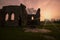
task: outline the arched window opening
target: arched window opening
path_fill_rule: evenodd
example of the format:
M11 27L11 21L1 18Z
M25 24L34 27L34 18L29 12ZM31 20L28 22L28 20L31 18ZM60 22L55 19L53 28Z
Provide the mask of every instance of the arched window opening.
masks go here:
M11 15L11 20L14 20L15 18L15 14L13 12Z
M34 17L32 15L31 19L34 20Z
M5 15L5 21L8 21L9 16L8 13Z

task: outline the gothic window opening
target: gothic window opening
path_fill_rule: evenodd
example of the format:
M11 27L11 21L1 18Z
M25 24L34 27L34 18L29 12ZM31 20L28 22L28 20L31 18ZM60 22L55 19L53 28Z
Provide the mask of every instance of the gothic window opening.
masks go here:
M5 17L5 21L8 21L9 16L8 12Z
M15 20L15 14L13 12L11 15L11 20Z
M32 15L31 19L34 20L34 17Z

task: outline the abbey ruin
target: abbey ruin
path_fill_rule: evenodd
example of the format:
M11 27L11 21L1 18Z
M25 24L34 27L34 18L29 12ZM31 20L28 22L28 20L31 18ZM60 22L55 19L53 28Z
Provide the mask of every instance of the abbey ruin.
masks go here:
M28 14L26 8L26 6L22 4L19 6L15 5L3 6L2 10L1 8L0 11L0 26L15 26L28 25L40 25L40 8L37 9L36 14Z

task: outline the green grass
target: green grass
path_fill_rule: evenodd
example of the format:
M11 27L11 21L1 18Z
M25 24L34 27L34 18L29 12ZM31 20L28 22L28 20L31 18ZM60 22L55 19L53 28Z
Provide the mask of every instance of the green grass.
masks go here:
M53 31L50 33L39 33L41 32L37 33L27 32L25 32L19 27L0 27L0 40L60 40L59 36L60 38L60 26L59 28L60 25L56 24L58 25L56 25L58 29L57 29L51 25L46 25L45 28ZM41 26L37 26L41 28L44 26L42 25ZM47 36L47 37L46 38L46 36ZM51 38L50 39L50 37L51 37Z

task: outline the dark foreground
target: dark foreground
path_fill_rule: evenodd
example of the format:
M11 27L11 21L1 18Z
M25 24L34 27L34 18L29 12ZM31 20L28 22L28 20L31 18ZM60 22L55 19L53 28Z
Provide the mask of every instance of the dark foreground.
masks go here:
M22 28L18 27L0 27L0 40L60 40L60 27L58 27L58 29L50 26L46 28L53 31L48 33L35 32L24 32L24 30Z

